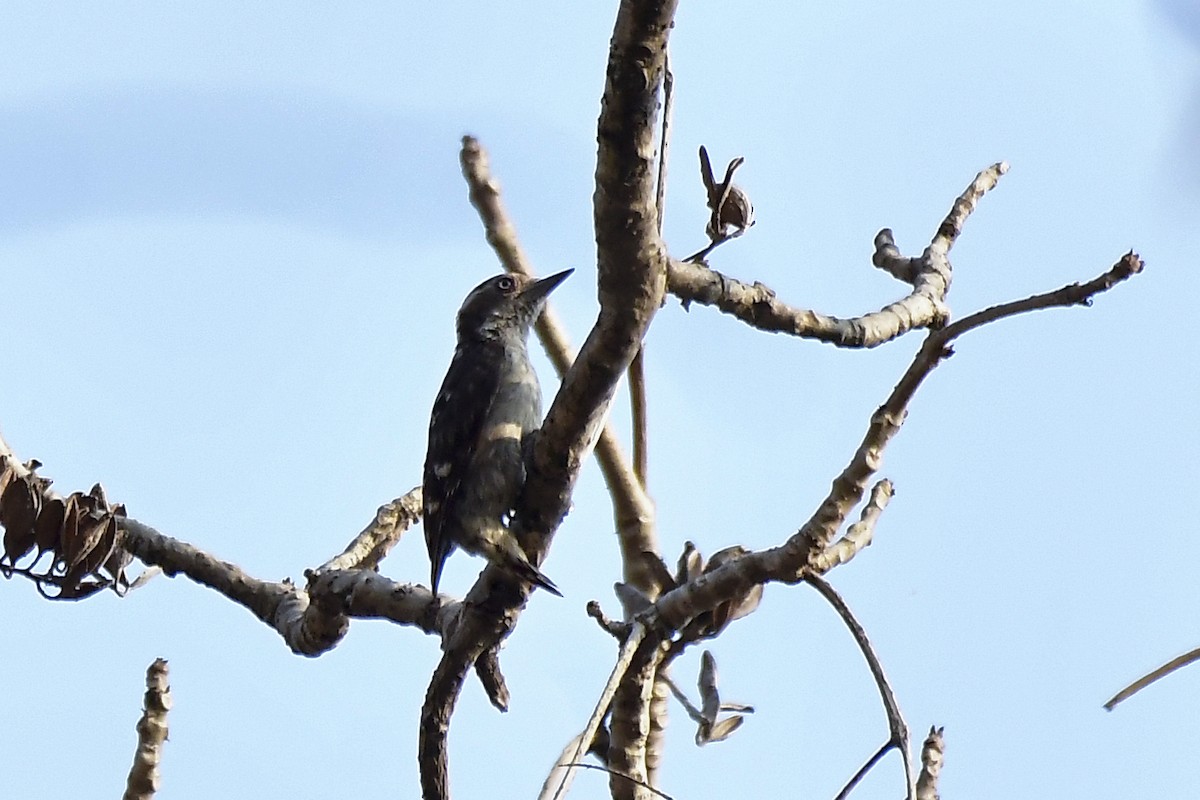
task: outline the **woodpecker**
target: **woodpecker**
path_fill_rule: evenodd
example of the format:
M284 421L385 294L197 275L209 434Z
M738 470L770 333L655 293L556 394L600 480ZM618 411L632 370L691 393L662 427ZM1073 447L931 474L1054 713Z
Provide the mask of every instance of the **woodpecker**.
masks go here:
M561 596L556 586L532 564L507 525L525 480L522 439L541 424L541 390L527 352L527 337L549 294L574 270L568 270L539 280L516 274L499 275L482 283L468 294L456 317L457 347L432 409L423 480L423 525L431 566L431 588L436 595L443 565L455 547L484 557L516 577Z

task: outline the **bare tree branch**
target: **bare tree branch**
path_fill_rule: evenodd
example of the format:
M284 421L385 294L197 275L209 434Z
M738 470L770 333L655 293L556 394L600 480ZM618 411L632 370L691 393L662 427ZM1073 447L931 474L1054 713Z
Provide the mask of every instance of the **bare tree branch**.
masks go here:
M848 562L859 552L871 543L876 523L893 495L893 486L891 481L885 479L876 483L872 489L871 494L861 513L860 521L850 526L843 537L829 546L825 551L814 557L812 565L814 571L820 574L826 573L834 567Z
M992 188L1008 167L1002 161L979 173L955 203L923 254L916 258L902 258L896 249L891 231L885 228L875 238L874 265L913 286L912 294L875 312L851 319L842 319L806 309L791 306L778 299L773 290L758 282L748 285L701 264L671 260L668 273L668 290L680 299L686 308L693 302L714 306L758 329L814 339L843 347L875 347L917 328L938 328L950 316L944 301L952 280L948 255L967 218L983 195Z
M648 489L648 469L649 427L645 363L645 342L643 342L630 366L629 379L632 416L634 469L643 489ZM670 137L674 97L673 87L674 81L668 48L664 53L662 95L662 114L655 201L656 213L656 228L661 238L663 230L670 147ZM649 728L645 748L646 781L651 787L658 786L658 774L664 757L669 710L666 687L653 680L649 711ZM662 557L656 546L653 551L644 550L637 555L626 549L622 556L636 558L638 563L626 566L623 571L627 578L642 580L653 576L644 569ZM653 585L648 581L633 584L653 598L666 587Z
M1170 661L1140 678L1124 688L1102 706L1109 711L1113 710L1117 705L1158 680L1200 659L1200 648L1197 648Z
M648 457L648 412L646 392L644 357L645 346L643 342L631 362L628 374L633 434L633 469L639 483L643 488L647 487Z
M665 207L666 188L669 159L670 133L674 99L673 91L674 79L670 66L669 47L663 51L663 69L662 92L663 96L662 113L655 200L656 227L661 237Z
M1055 291L985 309L929 334L912 362L885 402L873 415L865 437L846 468L834 481L831 491L810 519L784 545L740 557L658 598L647 621L658 629L677 630L688 620L746 592L753 585L768 581L795 582L814 570L813 563L828 546L848 514L861 500L869 480L878 471L885 448L903 423L909 405L917 389L934 368L952 353L951 343L966 332L1000 319L1033 310L1072 305L1089 305L1093 297L1143 270L1142 261L1132 252L1125 255L1110 270L1085 284L1071 284Z
M896 748L902 757L906 787L906 797L912 800L915 790L909 755L909 733L893 691L888 682L881 663L864 630L843 599L829 583L815 574L810 574L806 579L833 607L847 626L864 656L880 693L889 727L889 740L852 778L837 796L837 800L841 800L847 796L872 766L891 748Z
M494 647L481 654L475 663L476 672L493 706L502 712L507 711L510 695L503 675L500 669L499 662L498 648Z
M664 759L667 723L669 718L669 690L666 684L656 678L665 672L669 673L669 664L660 663L652 683L649 711L649 721L650 729L647 736L645 751L645 761L647 781L652 787L659 785L659 773Z
M566 751L555 766L556 771L568 764L579 762L587 748L589 743L593 741L611 704L619 683L631 664L647 633L645 626L635 623L621 646L616 663L594 709L581 734L572 740L575 744L574 750ZM558 800L566 794L573 780L573 773L568 769L563 771L561 780L550 796L553 800Z
M141 561L158 566L169 576L181 574L243 606L278 632L294 653L314 657L336 646L347 632L350 617L383 618L431 633L444 633L459 613L459 604L435 598L424 586L397 583L371 570L339 570L309 571L307 590L288 582L265 581L252 577L235 564L223 561L200 549L167 536L132 518L122 520L123 546Z
M347 547L341 554L322 565L317 571L349 569L375 569L399 541L403 533L420 519L422 511L421 487L417 486L404 495L380 507L374 519Z
M162 755L162 749L168 735L167 716L172 705L166 660L158 658L148 667L146 675L146 690L143 703L143 713L137 724L138 744L134 761L128 776L123 800L150 800L158 790L160 782L159 766Z
M454 600L434 598L426 588L396 583L373 571L373 567L384 557L403 532L419 517L420 491L416 489L379 508L375 518L342 553L319 570L306 572L310 585L304 590L289 582L263 581L199 548L165 535L132 517L116 516L117 549L170 576L182 575L227 597L276 630L294 653L315 657L335 646L347 632L350 617L377 617L420 628L427 633L441 634L460 609ZM0 457L18 473L29 473L0 436ZM41 485L42 504L62 499L45 480ZM332 569L331 564L358 564L362 569Z
M916 390L932 370L951 353L950 344L963 333L990 322L1030 310L1089 303L1093 296L1142 271L1142 261L1131 251L1104 274L1084 284L1074 284L1055 291L980 311L944 328L929 333L919 352L886 401L874 414L863 441L843 472L835 479L831 491L807 523L783 545L758 552L731 555L714 569L693 576L689 567L686 581L657 599L650 608L641 613L579 742L590 741L604 716L612 692L624 676L633 646L655 650L688 622L724 603L731 603L747 595L755 586L772 581L794 583L817 574L814 564L827 549L850 510L862 499L868 480L878 470L884 449L900 428ZM865 522L876 512L865 510L863 516ZM579 754L573 754L570 762L579 761Z
M634 655L613 697L609 729L610 743L608 754L608 765L611 769L609 785L613 800L644 800L648 797L646 767L646 749L650 728L650 711L656 672L666 649L660 644L652 647L644 641Z
M646 653L662 653L657 662L673 657L681 647L661 647L685 624L724 603L734 603L762 584L773 581L789 583L816 578L819 565L830 569L839 559L829 556L830 544L851 510L861 501L869 480L878 471L885 448L902 426L909 404L923 381L952 351L950 345L962 334L999 319L1033 310L1091 303L1093 296L1142 271L1144 264L1130 251L1108 271L1091 281L986 309L930 333L893 391L872 417L867 433L848 465L834 481L829 494L806 523L781 546L747 554L735 547L717 568L694 575L692 554L686 549L679 574L683 582L657 599L637 620L584 731L578 739L577 751L594 737L615 692L633 663L635 648L644 655L636 663L647 664ZM620 772L637 776L637 772L623 767L635 762L640 744L636 737L622 742L613 730L610 760ZM871 506L863 510L859 531L846 537L851 542L862 538L882 511L890 492L890 482L877 484ZM956 227L946 222L937 236L952 243ZM560 798L571 777L569 768L553 797ZM966 213L957 204L949 219L951 223ZM575 751L565 763L579 762L582 753ZM868 767L885 753L891 742L868 762Z
M665 800L673 800L672 796L665 793L656 788L647 782L639 780L630 776L622 775L614 770L604 765L597 765L584 762L568 764L564 766L571 768L579 768L595 770L605 772L612 776L617 777L628 782L633 782L650 793Z

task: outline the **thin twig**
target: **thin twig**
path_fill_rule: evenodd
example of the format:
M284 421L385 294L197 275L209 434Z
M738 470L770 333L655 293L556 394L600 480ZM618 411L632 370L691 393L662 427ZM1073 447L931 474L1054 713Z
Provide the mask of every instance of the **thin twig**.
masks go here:
M1200 648L1197 648L1170 661L1135 681L1120 691L1104 704L1105 710L1111 711L1119 704L1151 684L1175 671L1200 659Z
M703 263L704 259L708 255L719 246L742 235L743 231L735 231L731 233L722 233L710 241L708 245L682 260L687 263L698 264ZM687 298L684 302L689 303L700 298ZM672 293L676 293L675 289L671 288Z
M607 712L618 687L636 652L647 632L645 626L635 622L632 630L622 646L615 665L589 719L580 735L574 740L576 745L566 758L555 765L555 769L566 767L561 779L552 796L552 800L558 800L566 794L573 780L572 767L567 766L579 762L588 747Z
M648 489L648 452L649 446L648 427L649 423L645 361L646 343L644 339L630 366L629 380L633 436L632 443L634 470L643 489ZM663 56L663 100L656 193L656 227L661 238L663 231L674 97L673 88L674 81L667 48ZM650 729L646 740L645 755L645 770L647 783L654 787L658 781L658 773L664 757L665 745L665 732L669 717L667 699L661 687L655 682L652 689L649 712ZM658 556L658 552L637 554L639 572L647 562ZM652 586L642 585L642 590L653 592ZM625 569L627 574L634 570Z
M854 777L838 796L839 800L845 797L866 772L893 746L899 751L903 760L906 785L906 797L912 800L915 790L909 755L909 733L893 691L888 682L882 666L863 628L854 616L845 601L828 582L816 575L811 575L805 578L832 606L847 626L864 656L880 693L889 727L889 740Z
M608 618L597 601L593 600L588 602L586 609L588 616L594 619L601 628L620 642L624 642L632 628L632 622L618 621Z
M851 778L836 796L834 800L845 800L857 785L866 775L887 753L891 749L896 746L893 742L889 740L876 751Z
M701 712L696 706L692 704L687 696L668 675L660 675L657 680L664 683L679 702L683 705L686 712L691 719L698 724L704 722L705 718Z
M643 342L631 362L628 373L633 433L633 470L642 488L647 488L648 452L648 418L644 359L645 355L645 342Z
M606 766L592 764L584 762L575 762L562 765L571 768L579 768L596 770L604 772L635 784L666 800L673 800L672 796L667 794L656 788L649 783L632 776L627 775L612 769Z
M644 489L647 485L648 451L648 424L644 358L645 344L643 340L632 361L628 372L633 432L633 471ZM671 117L673 106L673 76L669 66L669 53L664 53L663 82L663 106L655 198L657 231L662 235L665 208Z
M422 511L422 486L417 486L404 495L378 508L375 518L349 544L341 554L331 559L316 570L321 571L343 569L375 569L399 541L405 531L420 519Z
M673 108L673 86L674 80L669 61L669 49L665 49L663 65L663 103L658 168L656 187L656 223L660 236L662 232L665 206L665 196L670 138L670 130Z
M848 562L860 551L871 544L875 526L894 493L893 485L890 480L884 479L874 485L869 498L860 515L860 520L849 527L845 535L825 549L822 553L812 559L812 569L820 574L825 574L835 567Z

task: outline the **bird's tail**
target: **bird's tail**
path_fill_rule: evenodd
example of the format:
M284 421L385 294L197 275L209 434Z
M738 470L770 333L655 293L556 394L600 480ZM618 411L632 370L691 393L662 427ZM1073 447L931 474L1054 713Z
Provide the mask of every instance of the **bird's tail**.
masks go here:
M505 557L505 566L513 575L524 581L539 587L557 596L562 597L561 593L555 584L551 580L529 561L523 552L516 553L506 552Z

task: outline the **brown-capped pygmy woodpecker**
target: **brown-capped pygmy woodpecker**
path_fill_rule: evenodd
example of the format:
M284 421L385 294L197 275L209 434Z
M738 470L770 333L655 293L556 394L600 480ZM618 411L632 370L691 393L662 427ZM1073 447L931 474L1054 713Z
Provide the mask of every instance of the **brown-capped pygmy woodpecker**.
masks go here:
M457 314L457 347L432 409L423 479L423 523L431 567L431 588L436 595L443 565L455 547L484 557L520 579L560 595L556 586L532 564L508 526L514 506L525 481L522 439L541 425L541 392L527 352L527 338L551 291L573 271L569 270L541 279L506 273L486 280L468 294Z

